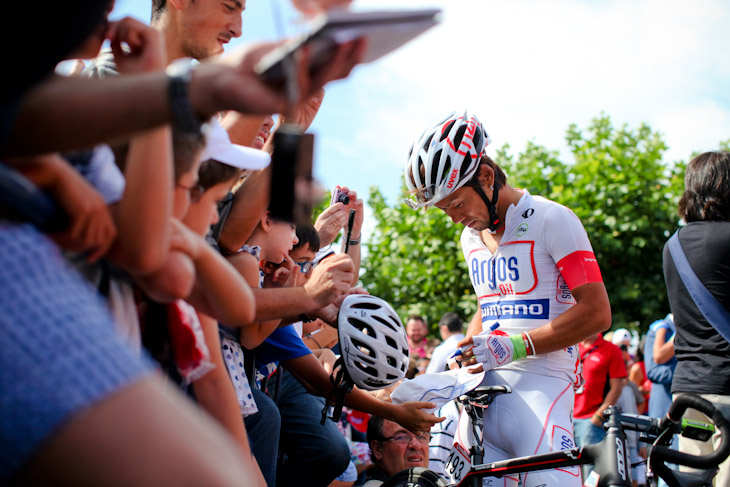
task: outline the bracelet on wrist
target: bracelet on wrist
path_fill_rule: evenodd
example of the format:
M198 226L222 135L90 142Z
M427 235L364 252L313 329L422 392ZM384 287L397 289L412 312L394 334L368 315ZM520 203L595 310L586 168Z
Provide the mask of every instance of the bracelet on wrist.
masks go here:
M531 337L528 332L524 332L522 333L522 337L526 350L527 357L528 356L534 355L536 354L533 342Z
M348 245L351 246L359 245L361 241L361 236L356 239L350 239Z

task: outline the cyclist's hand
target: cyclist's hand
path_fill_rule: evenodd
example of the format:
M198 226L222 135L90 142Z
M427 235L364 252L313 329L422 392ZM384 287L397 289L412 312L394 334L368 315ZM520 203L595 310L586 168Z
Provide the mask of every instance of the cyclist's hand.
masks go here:
M438 417L423 410L435 409L436 405L430 402L416 401L409 401L396 406L399 410L395 421L402 426L412 432L429 431L433 425L444 420L446 417Z
M488 333L484 332L473 337L463 340L460 343L464 358L462 365L467 366L477 364L481 364L481 370L474 370L480 373L482 370L488 371L500 366L510 363L516 359L524 358L527 354L522 335L509 336L501 331L493 331ZM472 344L472 348L465 348Z

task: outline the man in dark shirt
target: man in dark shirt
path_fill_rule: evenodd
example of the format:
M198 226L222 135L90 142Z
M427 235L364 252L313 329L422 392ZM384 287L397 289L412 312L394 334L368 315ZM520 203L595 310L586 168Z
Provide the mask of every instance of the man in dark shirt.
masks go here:
M706 152L694 158L687 167L685 178L685 191L679 203L679 215L688 223L679 233L679 241L692 269L697 277L722 307L730 311L730 152ZM714 404L726 417L730 419L730 345L707 320L690 296L665 245L663 253L664 272L671 309L675 319L676 333L674 344L677 363L672 385L672 394L689 393L699 394ZM719 434L710 441L705 443L680 437L679 450L695 454L708 454L719 441ZM717 485L730 485L730 463L725 460L715 481ZM692 409L684 417L709 422L708 418Z

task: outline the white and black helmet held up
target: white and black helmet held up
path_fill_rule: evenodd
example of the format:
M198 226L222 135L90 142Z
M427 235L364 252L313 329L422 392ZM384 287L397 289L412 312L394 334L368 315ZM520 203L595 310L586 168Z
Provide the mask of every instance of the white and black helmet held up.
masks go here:
M356 386L365 390L378 390L404 378L409 364L409 349L404 325L394 310L386 301L372 295L355 294L346 297L341 306L338 317L339 343L346 373Z

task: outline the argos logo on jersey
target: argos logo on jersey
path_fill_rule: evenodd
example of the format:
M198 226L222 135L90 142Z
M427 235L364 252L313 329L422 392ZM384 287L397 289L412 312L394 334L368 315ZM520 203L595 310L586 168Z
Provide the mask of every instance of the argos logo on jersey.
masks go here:
M497 256L485 258L489 254L485 252L473 252L469 257L468 262L472 284L480 297L499 295L516 295L528 293L534 289L537 284L536 272L532 252L534 242L517 242L505 246Z
M533 300L516 300L506 301L502 300L497 303L481 303L480 308L483 321L498 319L548 319L550 307L549 299L537 299Z

